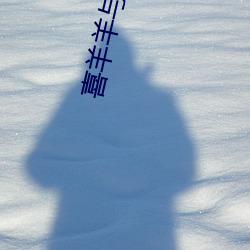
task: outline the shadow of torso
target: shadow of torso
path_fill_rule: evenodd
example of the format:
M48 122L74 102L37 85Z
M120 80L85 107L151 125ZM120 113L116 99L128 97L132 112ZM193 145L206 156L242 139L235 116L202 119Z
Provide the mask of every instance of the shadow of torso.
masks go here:
M145 73L139 73L132 64L132 53L125 38L120 35L113 39L109 47L108 56L114 62L105 64L103 75L108 79L104 97L99 96L95 98L90 94L81 94L81 81L77 82L68 93L63 103L46 129L42 133L34 150L28 159L27 164L28 173L38 183L44 187L57 187L60 201L48 249L134 250L158 250L175 249L174 226L173 199L178 192L183 191L191 185L194 172L194 155L192 143L173 98L170 93L164 92L153 87L147 82Z

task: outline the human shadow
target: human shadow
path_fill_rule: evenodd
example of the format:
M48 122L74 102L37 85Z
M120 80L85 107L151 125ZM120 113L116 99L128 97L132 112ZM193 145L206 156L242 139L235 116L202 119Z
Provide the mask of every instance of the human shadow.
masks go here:
M74 83L57 112L40 136L37 144L27 160L27 171L34 181L45 188L56 187L59 195L59 205L52 232L48 245L48 249L119 250L156 250L176 249L176 241L174 235L174 217L173 200L177 193L183 191L191 186L194 173L194 149L183 119L171 93L158 89L148 82L148 69L140 71L133 64L133 52L127 40L120 29L119 36L111 38L107 58L112 59L112 63L106 62L104 70L102 75L108 78L104 96L98 96L94 97L89 93L81 95L82 84L85 74L85 69L80 79ZM84 59L83 69L88 67Z

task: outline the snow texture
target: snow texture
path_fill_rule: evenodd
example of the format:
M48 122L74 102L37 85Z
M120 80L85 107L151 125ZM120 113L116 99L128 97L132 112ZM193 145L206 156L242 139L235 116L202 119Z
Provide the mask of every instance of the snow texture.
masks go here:
M243 250L250 249L250 72L250 2L246 0L197 1L187 0L126 1L125 10L118 9L113 30L120 35L111 37L108 56L113 62L105 64L103 76L108 78L104 97L81 94L82 84L90 55L88 51L95 43L91 34L97 30L94 22L101 18L111 22L111 16L97 10L102 7L103 1L57 0L53 1L43 0L2 0L0 4L0 44L1 50L0 73L0 249L77 250L204 250L212 249Z

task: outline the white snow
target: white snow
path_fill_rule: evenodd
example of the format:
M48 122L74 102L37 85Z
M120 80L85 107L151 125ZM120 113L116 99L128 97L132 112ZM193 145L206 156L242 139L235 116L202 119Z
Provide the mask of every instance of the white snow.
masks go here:
M104 1L56 0L52 1L44 0L2 0L0 4L0 45L1 49L0 68L0 249L30 249L137 250L206 250L215 249L221 250L250 249L250 95L250 2L246 0L197 1L187 0L126 1L125 11L118 8L113 30L119 33L118 37L112 35L107 58L114 62L105 64L103 75L109 78L104 97L80 94L89 56L88 48L93 48L94 42L95 23L100 17L110 22L112 17L98 11Z

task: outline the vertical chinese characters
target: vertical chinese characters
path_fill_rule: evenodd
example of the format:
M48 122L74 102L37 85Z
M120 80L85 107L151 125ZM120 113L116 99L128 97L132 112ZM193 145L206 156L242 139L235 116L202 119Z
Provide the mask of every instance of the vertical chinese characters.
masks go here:
M113 10L113 14L111 23L109 26L107 20L103 25L103 20L101 17L98 24L96 21L94 23L97 29L98 30L91 35L95 37L95 42L98 42L99 37L103 43L105 37L107 37L106 42L106 47L104 53L102 48L96 49L96 45L93 46L93 49L87 49L90 53L91 57L86 62L89 66L90 71L94 63L96 69L99 69L98 66L100 66L100 70L98 76L91 74L87 69L86 71L84 79L82 82L83 86L82 85L81 95L88 93L93 94L93 98L96 98L97 95L104 97L105 88L108 80L108 78L102 76L104 68L106 62L112 63L112 60L107 58L108 48L112 34L117 37L119 33L113 32L113 28L117 10L119 6L119 0L116 0L115 6ZM111 13L113 0L110 0L108 5L106 0L104 0L102 8L98 8L98 12L99 11L109 15ZM121 9L124 10L126 1L122 0L123 3Z

